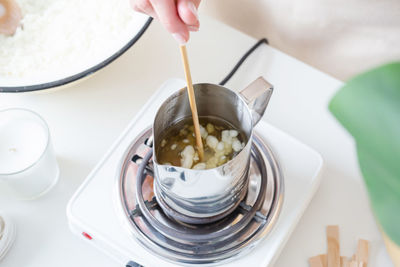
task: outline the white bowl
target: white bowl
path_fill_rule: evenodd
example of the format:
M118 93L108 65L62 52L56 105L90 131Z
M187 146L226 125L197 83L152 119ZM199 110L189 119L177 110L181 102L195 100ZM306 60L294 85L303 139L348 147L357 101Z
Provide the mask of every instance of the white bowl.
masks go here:
M4 77L0 76L0 92L23 92L34 91L59 87L63 87L82 79L88 77L109 64L120 56L139 40L150 24L152 19L145 15L136 12L134 19L137 26L132 32L132 38L126 43L122 43L116 46L117 49L92 60L73 69L63 69L55 74L48 75L24 77L20 78Z
M4 227L0 234L1 238L0 239L0 261L3 259L11 247L15 239L16 233L16 229L14 224L9 217L5 214L0 212L0 217L4 223Z

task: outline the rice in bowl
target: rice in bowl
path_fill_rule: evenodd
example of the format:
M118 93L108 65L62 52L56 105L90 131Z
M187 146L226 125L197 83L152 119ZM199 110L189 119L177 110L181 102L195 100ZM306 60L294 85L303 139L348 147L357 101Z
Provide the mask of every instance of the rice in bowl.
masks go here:
M132 11L127 0L87 0L83 1L73 0L17 0L23 14L21 25L13 36L0 35L0 86L17 86L26 83L35 84L53 81L74 75L90 68L112 56L131 40L141 30L148 19L147 16Z

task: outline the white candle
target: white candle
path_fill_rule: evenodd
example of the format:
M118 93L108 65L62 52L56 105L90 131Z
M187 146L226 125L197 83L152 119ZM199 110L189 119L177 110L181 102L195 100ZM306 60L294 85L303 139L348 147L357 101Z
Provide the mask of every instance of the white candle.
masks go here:
M25 119L21 119L17 120L5 121L0 125L0 141L1 139L0 148L0 173L5 174L9 174L17 172L27 168L35 163L43 153L46 147L47 141L46 130L36 122Z
M37 197L48 191L56 182L58 178L58 166L53 151L47 126L45 122L36 114L26 110L18 109L7 109L0 112L0 180L4 181L22 198L29 199Z

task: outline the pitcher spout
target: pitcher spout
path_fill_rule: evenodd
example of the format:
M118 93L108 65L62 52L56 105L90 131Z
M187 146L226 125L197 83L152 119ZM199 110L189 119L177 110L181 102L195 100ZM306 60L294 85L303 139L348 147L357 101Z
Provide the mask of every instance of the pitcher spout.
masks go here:
M238 93L246 103L251 111L252 117L253 127L257 124L264 114L267 107L273 91L273 86L262 77L259 77L245 88Z

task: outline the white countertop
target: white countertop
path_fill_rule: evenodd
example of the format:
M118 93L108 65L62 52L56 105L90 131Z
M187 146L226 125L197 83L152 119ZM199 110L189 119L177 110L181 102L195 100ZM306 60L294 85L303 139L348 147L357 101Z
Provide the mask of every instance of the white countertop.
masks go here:
M114 261L81 240L69 231L65 212L66 204L74 192L140 108L164 81L172 77L184 78L177 45L158 23L153 23L140 41L121 57L93 77L65 89L23 94L0 94L0 108L11 107L25 107L40 113L49 125L61 173L60 180L54 189L43 197L33 201L18 201L4 188L0 186L0 209L8 213L17 224L17 239L6 258L0 262L1 267L27 266L31 267L64 266L76 266L119 267ZM350 256L355 252L357 238L370 239L372 248L371 266L391 266L376 224L369 206L365 188L359 172L352 139L327 111L328 101L342 83L326 75L318 75L319 79L312 79L316 72L311 67L300 73L290 68L296 61L289 57L285 60L275 61L270 48L263 47L254 53L227 85L232 88L241 88L258 76L263 75L276 87L265 120L292 135L321 153L325 161L325 167L320 188L303 216L276 263L276 267L308 266L307 258L326 251L325 225L338 224L340 228L342 255ZM225 76L240 57L256 40L204 16L200 32L193 35L188 50L194 82L208 82L217 83ZM274 83L274 79L285 82Z

